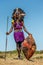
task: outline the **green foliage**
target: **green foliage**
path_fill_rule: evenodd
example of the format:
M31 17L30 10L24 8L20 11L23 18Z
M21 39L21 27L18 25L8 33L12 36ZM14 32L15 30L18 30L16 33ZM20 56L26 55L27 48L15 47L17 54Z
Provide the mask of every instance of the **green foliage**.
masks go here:
M17 50L12 50L14 51L7 51L6 53L9 54L9 53L13 54L17 54ZM36 51L35 54L43 54L43 50L39 50L41 51ZM5 52L0 52L0 54L4 54ZM23 56L23 51L22 54Z
M43 57L43 56L38 56L40 57L34 57L37 59L42 59Z
M39 50L41 51L36 51L35 54L43 54L43 50Z

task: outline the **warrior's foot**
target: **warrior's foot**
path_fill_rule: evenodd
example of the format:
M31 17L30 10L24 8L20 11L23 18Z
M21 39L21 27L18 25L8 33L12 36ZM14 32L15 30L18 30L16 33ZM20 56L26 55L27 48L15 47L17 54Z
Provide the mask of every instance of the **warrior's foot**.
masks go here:
M22 60L24 59L20 56L20 57L17 58L21 60Z

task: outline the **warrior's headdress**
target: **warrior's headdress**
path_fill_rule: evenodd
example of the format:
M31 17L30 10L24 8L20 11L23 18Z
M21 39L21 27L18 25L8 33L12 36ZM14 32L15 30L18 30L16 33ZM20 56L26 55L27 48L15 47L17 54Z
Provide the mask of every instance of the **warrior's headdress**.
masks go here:
M12 14L12 19L15 20L16 20L18 14L19 14L18 18L21 20L23 20L25 15L25 12L20 8L15 8Z

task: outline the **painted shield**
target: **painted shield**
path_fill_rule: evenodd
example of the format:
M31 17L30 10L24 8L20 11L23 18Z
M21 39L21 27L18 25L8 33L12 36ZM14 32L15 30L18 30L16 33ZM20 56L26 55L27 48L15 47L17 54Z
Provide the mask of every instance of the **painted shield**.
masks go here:
M22 50L27 60L29 60L35 52L36 50L36 46L35 41L32 35L30 35L23 41L22 46Z

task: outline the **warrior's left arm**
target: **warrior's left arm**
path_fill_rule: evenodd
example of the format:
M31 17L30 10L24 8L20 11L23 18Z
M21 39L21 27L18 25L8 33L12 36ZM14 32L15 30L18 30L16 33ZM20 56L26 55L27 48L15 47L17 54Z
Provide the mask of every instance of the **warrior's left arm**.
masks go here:
M28 32L24 24L23 23L23 28L26 33L30 35L31 33Z

